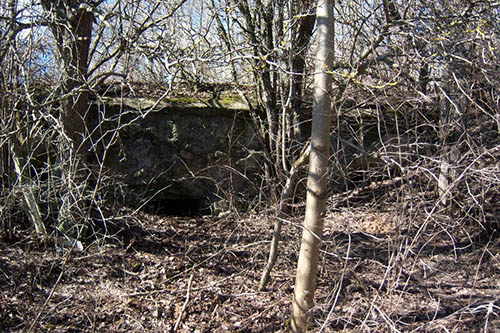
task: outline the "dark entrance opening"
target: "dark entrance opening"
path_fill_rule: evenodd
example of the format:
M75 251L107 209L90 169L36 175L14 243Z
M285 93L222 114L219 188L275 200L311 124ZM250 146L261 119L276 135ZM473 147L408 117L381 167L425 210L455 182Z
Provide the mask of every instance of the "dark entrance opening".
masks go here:
M206 215L210 213L210 209L206 199L190 198L184 198L180 199L161 199L150 202L144 209L149 213L155 214L163 216L177 216L194 217L199 216Z

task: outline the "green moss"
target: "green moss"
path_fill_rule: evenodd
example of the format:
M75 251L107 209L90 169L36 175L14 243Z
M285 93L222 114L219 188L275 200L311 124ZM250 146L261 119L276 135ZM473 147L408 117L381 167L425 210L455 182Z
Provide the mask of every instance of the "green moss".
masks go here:
M200 100L194 97L172 97L174 98L169 98L166 100L168 104L169 103L181 104L188 103L195 103L200 101Z
M220 98L216 100L209 98L185 97L177 97L169 98L165 101L168 103L180 104L203 103L209 105L216 105L218 104L224 106L228 105L232 105L235 103L241 103L242 101L238 94L232 94L230 95L226 95L220 96Z
M219 100L220 103L224 105L229 104L237 103L238 102L242 102L241 97L237 94L233 94L231 95L225 96L221 96L221 98Z
M116 98L105 97L100 100L108 106L121 106L122 104L126 107L136 110L147 110L152 107L156 110L168 109L169 107L188 109L203 109L207 108L216 109L226 109L230 110L239 109L247 109L247 105L242 100L238 94L233 94L227 95L223 94L219 99L215 100L210 98L188 97L187 96L166 98L160 102L155 98L138 97Z

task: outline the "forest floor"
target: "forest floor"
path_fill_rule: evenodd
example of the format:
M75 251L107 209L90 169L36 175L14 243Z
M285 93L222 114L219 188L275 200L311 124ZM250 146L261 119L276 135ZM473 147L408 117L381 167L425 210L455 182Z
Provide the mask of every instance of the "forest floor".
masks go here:
M17 242L0 242L0 332L285 332L290 310L300 238L300 217L290 219L284 226L279 258L266 292L256 291L263 267L267 259L273 220L267 216L213 218L165 217L143 214L131 218L117 219L109 223L109 236L88 243L83 251L56 246L54 241L37 242L25 231L17 231ZM424 216L408 218L394 210L381 213L361 209L331 212L326 220L312 332L500 332L500 238L481 231L479 227L454 227L452 232L444 227L454 222L443 217L439 223Z

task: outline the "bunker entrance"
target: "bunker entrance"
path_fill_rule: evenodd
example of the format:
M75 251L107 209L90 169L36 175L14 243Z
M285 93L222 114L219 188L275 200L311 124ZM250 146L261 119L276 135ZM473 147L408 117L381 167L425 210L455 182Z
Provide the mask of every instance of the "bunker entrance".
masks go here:
M194 217L199 216L206 215L210 213L210 207L205 198L180 198L176 199L163 199L155 200L150 202L146 205L145 209L148 213L155 214L163 216L173 216Z

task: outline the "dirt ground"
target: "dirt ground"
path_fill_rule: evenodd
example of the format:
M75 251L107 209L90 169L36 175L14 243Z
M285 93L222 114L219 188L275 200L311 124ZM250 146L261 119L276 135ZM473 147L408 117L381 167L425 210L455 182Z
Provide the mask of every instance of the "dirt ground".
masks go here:
M55 241L34 242L32 235L18 230L17 242L0 242L0 332L285 332L290 311L295 269L300 239L300 216L289 220L284 226L279 259L267 291L258 293L256 289L267 256L273 221L269 216L210 218L164 217L142 214L133 218L121 218L108 222L109 236L88 243L82 252L55 245ZM500 238L473 226L453 226L453 220L404 216L395 210L382 213L360 209L332 212L327 216L312 332L500 332Z

